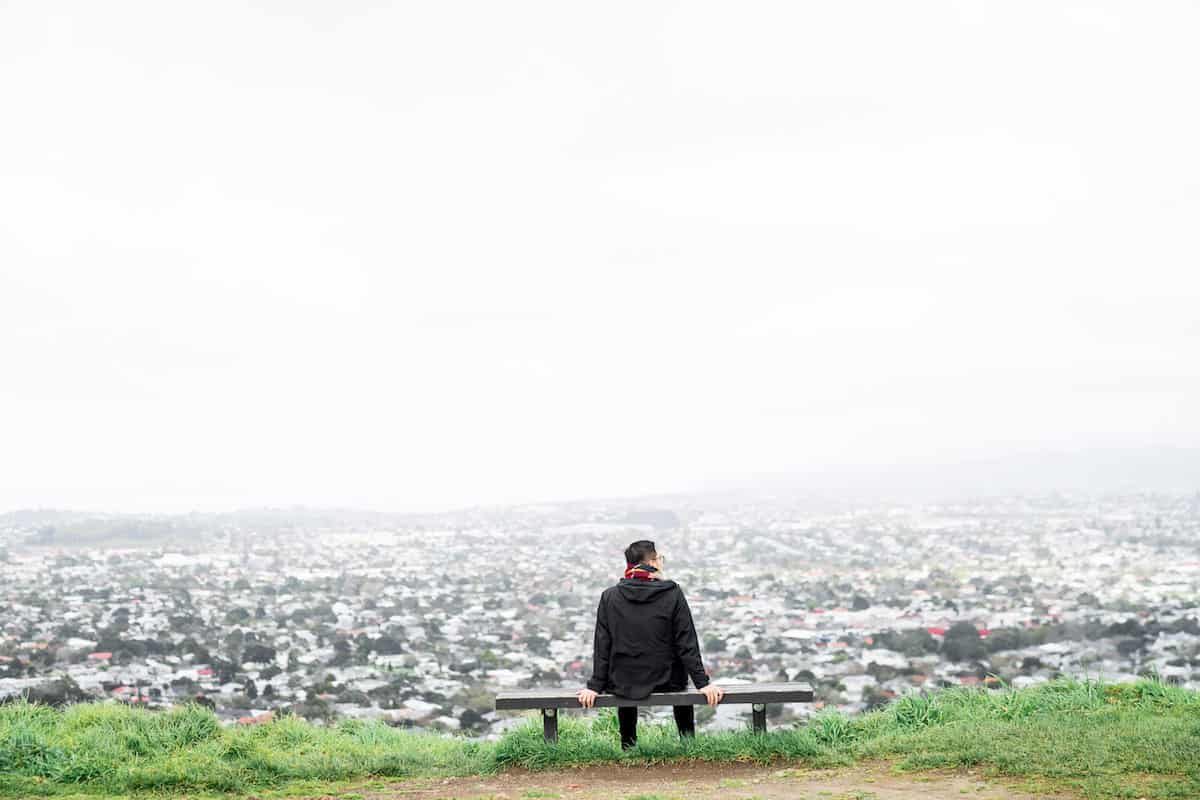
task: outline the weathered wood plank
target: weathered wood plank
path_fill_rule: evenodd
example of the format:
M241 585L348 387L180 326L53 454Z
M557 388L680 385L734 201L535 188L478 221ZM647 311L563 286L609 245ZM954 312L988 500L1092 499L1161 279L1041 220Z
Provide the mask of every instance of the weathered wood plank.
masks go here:
M798 702L813 702L813 689L808 683L791 682L721 685L725 692L720 704L755 704ZM501 692L495 696L495 710L507 710L558 708L581 708L574 689L530 689ZM693 691L655 693L645 698L635 700L608 694L599 694L595 700L596 707L683 705L705 705L708 701L702 693Z

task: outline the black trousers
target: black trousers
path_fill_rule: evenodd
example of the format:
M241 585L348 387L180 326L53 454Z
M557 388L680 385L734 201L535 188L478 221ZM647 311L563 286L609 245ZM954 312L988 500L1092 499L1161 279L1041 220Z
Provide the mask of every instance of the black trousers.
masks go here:
M636 744L637 737L638 707L634 706L620 706L617 710L622 749L629 749ZM681 737L695 735L695 720L694 705L675 705L673 709L675 722Z

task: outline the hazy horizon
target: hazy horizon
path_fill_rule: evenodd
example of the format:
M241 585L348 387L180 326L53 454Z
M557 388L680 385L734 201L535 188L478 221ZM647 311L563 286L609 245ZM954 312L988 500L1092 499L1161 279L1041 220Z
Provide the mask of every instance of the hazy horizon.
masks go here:
M566 506L599 502L632 507L660 502L669 508L671 501L686 498L696 501L727 495L744 497L790 495L834 502L856 501L866 505L943 503L1024 496L1043 496L1060 492L1102 495L1115 493L1200 494L1200 448L1159 448L1064 451L1034 451L946 463L854 465L806 472L755 473L685 489L642 494L533 497L507 502L477 502L399 507L315 504L297 500L267 504L190 506L163 504L160 498L149 504L121 506L35 505L0 509L0 514L36 510L107 514L150 514L229 513L267 509L321 512L328 510L404 514L436 514L477 509L497 509L542 506Z
M760 479L890 465L899 470L1045 453L1200 448L1200 247L1192 230L1200 211L1200 107L1187 101L1200 58L1191 41L1200 8L1189 4L869 3L851 6L607 4L604 10L552 3L171 5L7 2L0 10L0 80L11 124L0 130L0 509L198 510L299 504L403 511L697 491Z

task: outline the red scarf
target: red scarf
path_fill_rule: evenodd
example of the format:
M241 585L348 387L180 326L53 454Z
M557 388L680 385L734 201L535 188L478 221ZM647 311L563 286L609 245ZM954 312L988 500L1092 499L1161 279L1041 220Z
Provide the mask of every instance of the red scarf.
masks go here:
M644 568L640 563L627 563L627 567L624 572L623 578L629 579L650 580L659 579L659 576L654 573L658 572L652 567L648 569Z

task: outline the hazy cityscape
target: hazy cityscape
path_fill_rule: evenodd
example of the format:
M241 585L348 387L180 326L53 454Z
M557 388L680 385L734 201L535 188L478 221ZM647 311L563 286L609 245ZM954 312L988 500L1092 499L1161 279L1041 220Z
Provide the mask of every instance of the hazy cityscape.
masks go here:
M353 716L477 737L496 737L520 715L492 710L494 692L515 687L581 687L590 674L595 605L601 591L620 577L622 548L636 538L654 539L692 607L706 666L716 682L808 680L817 692L813 706L771 707L772 720L785 721L833 706L852 713L873 708L903 693L950 685L1023 686L1062 674L1099 675L1115 681L1155 672L1172 682L1200 689L1200 493L1050 493L981 497L948 504L871 503L782 492L735 492L475 509L426 515L287 508L173 515L129 515L33 510L0 515L0 698L23 694L52 703L107 699L159 709L196 699L231 724L251 724L287 710L322 723ZM748 708L698 708L702 729L745 726Z

